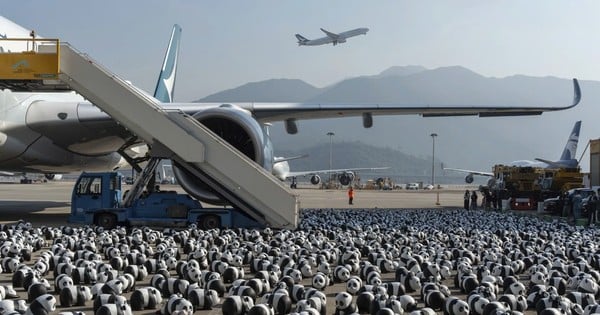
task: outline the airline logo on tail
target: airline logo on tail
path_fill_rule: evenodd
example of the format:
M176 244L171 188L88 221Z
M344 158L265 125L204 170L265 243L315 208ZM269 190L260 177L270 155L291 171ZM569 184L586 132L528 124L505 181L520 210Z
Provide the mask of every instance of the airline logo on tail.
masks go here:
M295 36L298 40L298 44L301 45L305 44L307 41L308 43L308 39L299 34L295 34Z
M558 161L551 161L539 158L536 158L535 160L548 164L548 166L561 168L559 167L573 168L578 166L579 162L576 157L577 148L581 126L581 121L577 121L574 126L571 132L561 156Z
M173 102L175 81L180 40L182 29L179 25L175 24L173 27L171 38L169 43L164 61L155 90L154 97L158 100L165 103L169 103Z
M560 158L560 160L565 160L576 159L575 155L577 151L578 142L580 131L581 125L581 121L577 121L573 128L573 129L562 154Z

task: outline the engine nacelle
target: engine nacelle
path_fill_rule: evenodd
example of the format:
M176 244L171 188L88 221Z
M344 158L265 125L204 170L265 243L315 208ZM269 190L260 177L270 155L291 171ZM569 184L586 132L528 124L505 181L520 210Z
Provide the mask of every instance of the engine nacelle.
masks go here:
M311 184L316 185L320 183L321 182L321 178L317 175L315 174L310 177L310 180Z
M353 172L346 172L340 175L339 175L338 179L341 185L347 185L351 184L355 177Z
M465 182L469 184L473 182L474 180L473 174L470 174L465 177Z
M257 163L270 172L272 169L272 145L269 138L256 120L246 111L236 106L225 104L219 107L211 108L194 114L193 117L242 153ZM218 205L227 204L214 190L205 183L201 181L183 167L177 163L173 161L173 172L178 182L186 192L201 201Z
M44 174L44 177L48 180L61 180L63 176L62 174L46 173L48 174Z

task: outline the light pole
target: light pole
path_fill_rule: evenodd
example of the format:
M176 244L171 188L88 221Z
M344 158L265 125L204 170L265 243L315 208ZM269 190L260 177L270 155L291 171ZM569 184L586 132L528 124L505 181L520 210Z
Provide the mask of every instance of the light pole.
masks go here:
M436 134L438 133L431 133L432 140L432 178L431 183L434 187L435 189L435 172L434 168L435 162L435 137L439 136Z
M436 189L436 203L434 204L439 205L440 205L439 198L439 192L436 188L435 185L435 138L436 137L438 136L437 133L431 133L432 141L432 179L431 183L433 187L433 189Z
M329 182L331 182L332 178L331 169L332 171L332 138L335 134L335 133L330 131L325 135L328 135L330 138L330 146L329 163Z

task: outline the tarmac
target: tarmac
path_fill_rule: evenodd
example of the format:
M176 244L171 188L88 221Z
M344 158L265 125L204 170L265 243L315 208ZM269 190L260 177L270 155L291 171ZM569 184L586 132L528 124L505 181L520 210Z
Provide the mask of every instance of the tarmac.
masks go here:
M301 208L352 208L356 209L387 208L419 208L462 207L464 191L462 187L458 189L420 190L387 190L356 190L353 205L349 205L346 190L317 189L307 186L291 190L298 195ZM70 212L71 196L74 182L67 181L32 184L0 184L0 223L6 224L24 220L36 225L58 226L67 224L67 220ZM160 189L181 191L180 186L162 185Z

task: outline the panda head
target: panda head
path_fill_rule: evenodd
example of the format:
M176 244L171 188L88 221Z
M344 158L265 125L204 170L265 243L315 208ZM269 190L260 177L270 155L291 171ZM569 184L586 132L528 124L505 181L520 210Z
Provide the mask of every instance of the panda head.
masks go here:
M31 310L33 314L39 314L38 312L42 313L41 310L44 310L48 312L52 312L56 310L56 303L57 303L56 299L53 295L49 294L45 294L36 298L32 304L30 306L30 310ZM33 309L37 307L41 307L41 309Z
M345 292L338 292L335 298L335 303L336 309L343 310L347 308L351 305L352 301L352 297L349 293Z

